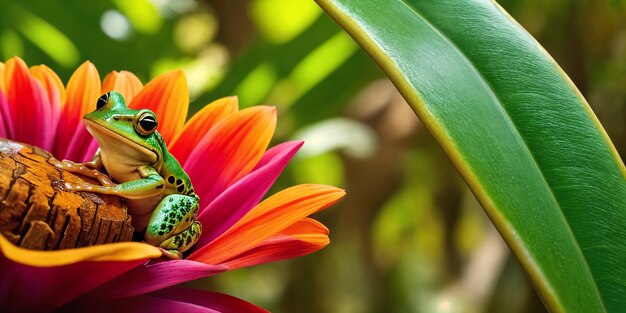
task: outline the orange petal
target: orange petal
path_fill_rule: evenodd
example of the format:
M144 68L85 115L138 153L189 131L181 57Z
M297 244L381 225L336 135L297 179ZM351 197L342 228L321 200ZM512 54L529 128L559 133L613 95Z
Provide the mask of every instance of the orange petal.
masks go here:
M65 158L78 161L81 161L83 156L85 147L89 146L90 136L82 122L82 116L87 113L95 109L96 102L101 94L101 81L97 70L93 64L87 61L78 68L71 77L67 85L66 92L66 100L62 108L61 118L63 122L58 128L54 150L54 155L60 158Z
M181 164L184 164L190 154L200 141L215 124L227 116L238 111L238 98L234 96L217 99L206 106L198 112L185 124L182 132L170 142L170 150Z
M274 236L308 216L333 204L345 195L344 191L334 187L322 185L299 185L281 191L260 203L231 228L215 240L191 254L189 258L209 264L219 264L226 261L251 249L270 237ZM295 226L300 229L305 226ZM312 227L310 223L305 227Z
M307 217L297 222L280 232L279 235L289 236L310 242L318 244L326 244L329 242L327 237L329 233L328 229L325 225L318 221L314 219Z
M51 103L53 105L59 110L61 106L65 101L66 97L65 88L61 80L58 76L53 70L43 64L38 66L34 66L29 69L31 74L38 80L40 81L47 93Z
M0 92L6 93L5 78L5 64L1 62L0 63Z
M8 92L9 86L11 82L11 78L13 74L13 71L17 62L22 61L20 62L24 62L21 58L17 57L14 57L8 60L7 60L4 66L4 73L3 77L4 83L4 89L5 93Z
M208 204L228 187L247 174L254 168L261 158L270 141L276 126L276 111L275 107L257 106L239 111L228 116L212 128L208 134L197 145L192 147L194 149L184 164L184 169L189 173L197 194L199 195L202 202L201 206Z
M146 108L152 110L157 116L159 124L158 130L167 143L182 130L187 116L189 101L189 95L187 83L183 70L176 70L160 75L147 84L136 96L129 106L134 109L141 109Z
M86 60L74 73L71 77L67 85L67 97L64 108L64 112L70 113L73 116L78 116L80 118L85 114L95 109L96 102L101 94L101 81L96 67L90 62Z
M265 240L256 246L245 252L223 263L223 265L228 266L230 270L260 264L299 257L319 250L329 244L328 229L321 223L313 219L306 218L297 222L280 233Z
M143 85L139 79L132 73L127 71L113 71L107 75L104 80L101 93L102 94L115 90L123 95L127 103L130 103L143 87Z

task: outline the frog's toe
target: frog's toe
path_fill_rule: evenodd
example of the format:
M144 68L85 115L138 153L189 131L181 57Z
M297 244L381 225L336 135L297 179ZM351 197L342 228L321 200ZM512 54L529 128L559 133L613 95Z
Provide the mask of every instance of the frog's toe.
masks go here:
M84 191L91 192L98 191L98 186L97 186L90 184L82 184L66 182L64 184L65 188L71 191Z
M65 188L72 191L77 191L78 184L71 183L67 182L65 182L64 185Z
M92 170L93 172L93 177L98 180L101 185L106 186L113 187L117 185L118 184L113 183L113 181L106 175L96 170Z
M60 161L56 160L53 165L58 168L63 169L70 169L74 167L75 163L71 161L67 160L64 160Z
M180 251L176 250L168 250L161 247L156 247L162 252L162 256L172 260L175 260L182 259L182 254Z

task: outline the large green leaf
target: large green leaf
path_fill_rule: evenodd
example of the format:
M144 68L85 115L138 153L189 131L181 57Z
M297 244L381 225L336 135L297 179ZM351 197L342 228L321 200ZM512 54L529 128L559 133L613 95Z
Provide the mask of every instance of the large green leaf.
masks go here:
M560 68L532 37L492 0L316 0L371 56L393 81L447 153L530 276L548 308L553 312L626 312L626 170L611 142L583 97Z

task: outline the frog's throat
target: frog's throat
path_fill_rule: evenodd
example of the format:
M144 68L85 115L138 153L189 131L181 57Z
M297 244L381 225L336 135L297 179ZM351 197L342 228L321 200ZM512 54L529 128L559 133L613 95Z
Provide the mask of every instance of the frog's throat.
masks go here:
M123 154L137 161L142 161L148 164L156 164L158 160L158 154L154 151L108 129L92 121L84 119L87 129L97 141L101 149L111 153L111 151L116 151L113 153Z

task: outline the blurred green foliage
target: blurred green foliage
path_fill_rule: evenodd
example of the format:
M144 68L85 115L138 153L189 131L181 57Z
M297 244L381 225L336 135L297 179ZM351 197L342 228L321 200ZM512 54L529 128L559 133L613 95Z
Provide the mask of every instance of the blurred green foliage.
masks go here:
M145 81L165 71L181 67L187 72L192 100L192 113L214 99L237 93L243 106L269 104L277 106L280 114L275 143L300 137L308 142L298 157L294 159L271 192L299 183L324 183L345 187L349 193L344 202L317 216L331 229L331 245L318 253L300 259L239 270L191 283L195 287L222 291L280 312L542 312L543 308L526 277L440 149L426 133L376 65L358 47L332 20L310 0L196 0L18 1L0 0L0 58L6 59L19 54L29 65L48 64L65 82L82 61L92 60L102 76L113 70L130 70ZM585 94L622 155L626 146L626 0L501 0L501 4L546 47Z

